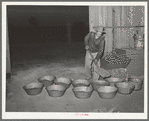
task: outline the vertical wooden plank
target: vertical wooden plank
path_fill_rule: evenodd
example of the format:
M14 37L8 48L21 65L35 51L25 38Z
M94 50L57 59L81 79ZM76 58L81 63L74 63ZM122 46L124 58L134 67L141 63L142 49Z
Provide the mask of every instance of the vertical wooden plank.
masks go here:
M130 14L130 9L129 11L130 7L126 6L122 6L121 9L121 13L120 11L121 16L121 20L120 24L121 26L125 26L125 28L121 28L120 39L121 37L120 41L119 45L120 43L121 45L120 44L121 48L129 48L130 46L130 41L132 38L132 34L133 36L132 32L132 28L127 27L130 26L131 26L132 20L132 16Z
M122 44L122 48L126 48L126 37L125 39L126 35L125 37L126 32L124 28L121 28L121 34L120 32L121 36L119 37L121 37L120 41ZM120 21L121 25L121 26L125 26L125 18L126 20L125 13L125 9L123 5L121 8L121 20L120 18L121 22Z
M133 26L133 6L128 6L128 18L127 25L129 26ZM128 34L128 38L129 42L128 40L129 46L130 48L134 48L134 44L133 33L132 28L128 28L127 30Z
M10 55L9 43L9 39L8 28L8 23L6 23L6 73L11 74L11 68Z
M118 44L117 42L117 48L122 48L121 37L120 29L122 28L117 28L117 40ZM117 9L117 26L121 26L120 17L121 9L122 8L118 6Z
M98 6L98 9L99 21L98 25L101 26L103 26L103 6Z
M129 48L129 44L128 35L128 26L127 28L128 24L127 26L128 18L128 6L124 6L124 26L126 26L125 30L124 28L125 34L124 38L126 42L126 48Z
M93 27L93 13L94 9L93 11L93 6L89 6L89 30L90 32Z
M99 21L99 20L98 7L96 6L94 6L94 14L93 23L93 27L98 25Z
M105 27L106 27L107 21L107 6L103 6L102 9L102 26ZM105 52L104 50L105 53L108 52L108 47L107 49L108 43L108 38L107 40L108 30L107 33L105 35Z
M112 34L113 29L112 28L108 28L107 30L106 28L107 34L106 33L107 41L106 46L107 50L105 51L110 52L111 52L113 47L113 32ZM110 6L108 6L107 9L107 13L106 17L107 21L106 22L106 26L111 27L112 27L112 18L113 8Z
M145 10L144 6L141 6L140 9L141 13L142 11L141 22L142 22L141 25L144 26L145 18L144 10L145 12L144 8ZM143 28L145 27L141 28L141 33L142 31L144 35L145 28Z
M113 30L112 28L113 40L113 46L112 50L114 50L115 46L115 41L116 43L115 38L115 27L114 29L115 25L115 7L112 7L112 24Z
M106 23L107 19L106 20L107 16L107 6L103 6L102 9L102 26L104 26L105 28L107 21Z
M118 25L116 24L117 22L117 8L116 10L117 6L115 6L113 7L114 11L114 24L113 25L114 27ZM114 38L114 48L118 47L117 46L117 30L118 29L114 28L114 34L113 32L114 36L113 34Z
M89 21L90 25L89 23L90 27L90 31L94 28L92 27L99 25L99 7L97 6L89 6Z
M116 28L115 31L115 48L121 48L120 37L120 28ZM113 7L115 8L115 24L116 26L120 26L120 7L118 6Z
M130 9L129 11L130 7L128 6L125 8L127 9L126 12L126 18L127 16L126 25L126 31L127 29L126 34L127 44L130 49L130 45L129 34L129 30L128 26L130 26L129 21L129 13Z
M145 12L144 8L145 10L144 6L141 6L140 11L142 12L141 23L142 21L141 25L144 26L145 18L144 10ZM142 27L141 30L141 32L143 35L144 36L145 27ZM146 20L147 20L147 19L146 18Z

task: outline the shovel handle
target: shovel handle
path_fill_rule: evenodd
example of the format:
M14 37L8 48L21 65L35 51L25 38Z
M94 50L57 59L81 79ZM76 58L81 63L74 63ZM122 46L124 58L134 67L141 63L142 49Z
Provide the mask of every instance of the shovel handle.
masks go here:
M92 54L89 50L86 51L89 53L93 60L94 60L94 58ZM97 64L93 61L95 65L98 67L98 65L96 65Z

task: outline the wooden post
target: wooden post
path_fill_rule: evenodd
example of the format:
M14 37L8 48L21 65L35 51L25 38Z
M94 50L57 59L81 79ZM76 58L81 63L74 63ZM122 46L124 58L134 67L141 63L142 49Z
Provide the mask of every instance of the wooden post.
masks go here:
M102 19L101 24L102 22L101 26L106 27L107 25L107 6L103 6L101 9L103 10L101 10L102 14ZM105 56L106 52L108 52L108 37L107 39L108 35L108 29L106 29L107 34L106 32L105 37L105 46L104 54Z
M122 22L124 22L124 26L125 26L127 27L123 30L125 31L124 34L124 38L126 46L125 48L129 48L129 44L128 35L128 30L127 26L128 16L128 6L124 6L124 18L123 16L124 21Z
M115 27L115 10L113 6L112 9L112 27ZM113 39L113 45L112 50L116 49L115 48L115 28L112 29Z
M11 76L11 67L10 54L9 44L9 40L8 27L8 23L6 23L6 70L7 78L10 78Z
M123 28L121 28L120 31L121 36L120 39L121 37L120 41L122 45L120 46L123 48L127 47L126 46L125 32L125 29ZM121 8L120 15L121 13L120 20L121 26L124 26L125 24L125 17L126 19L125 15L125 13L124 9L125 11L124 6L122 6Z

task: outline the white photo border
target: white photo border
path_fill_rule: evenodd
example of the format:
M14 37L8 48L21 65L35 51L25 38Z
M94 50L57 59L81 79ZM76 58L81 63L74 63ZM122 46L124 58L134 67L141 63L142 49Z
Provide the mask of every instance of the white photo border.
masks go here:
M147 2L2 2L2 119L147 119L148 115L148 90L148 59L147 61L148 53L148 27L148 15L147 17L148 9ZM6 96L5 98L6 92L6 47L6 23L7 5L42 5L40 6L49 5L64 5L83 6L104 6L102 5L109 6L138 6L143 5L145 8L145 39L144 58L145 56L144 63L144 75L145 79L144 84L144 113L86 113L82 112L76 113L78 112L72 113L66 112L62 113L52 112L54 113L42 112L27 112L29 113L16 112L10 113L12 112L6 112ZM84 114L88 114L88 116L82 115Z

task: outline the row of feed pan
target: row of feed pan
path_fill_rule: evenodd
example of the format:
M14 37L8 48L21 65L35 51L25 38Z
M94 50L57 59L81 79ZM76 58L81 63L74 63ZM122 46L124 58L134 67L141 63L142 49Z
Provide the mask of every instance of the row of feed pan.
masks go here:
M42 92L44 86L47 91L48 95L52 97L60 97L64 95L65 91L69 88L71 84L73 85L73 89L72 90L75 96L76 97L80 99L85 99L90 97L93 91L96 91L101 98L105 99L109 99L114 98L117 93L118 91L118 93L126 95L126 94L130 94L134 91L137 91L141 89L143 81L140 79L136 79L130 78L126 83L125 81L118 78L107 78L104 80L93 81L93 83L91 83L87 80L83 79L70 80L72 79L64 77L56 78L55 76L51 75L46 75L48 76L44 76L38 79L38 82L34 82L26 85L23 87L27 94L30 95L36 95Z
M39 78L37 82L33 82L28 84L23 87L27 94L30 95L36 95L42 92L42 91L45 86L45 90L46 89L49 96L54 97L59 97L63 96L63 95L67 89L68 89L71 84L71 79L63 77L57 78L55 76L51 75L45 75L47 76L42 76L44 77Z

